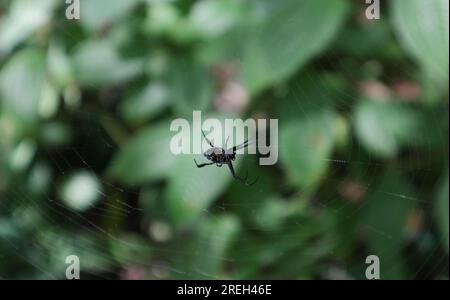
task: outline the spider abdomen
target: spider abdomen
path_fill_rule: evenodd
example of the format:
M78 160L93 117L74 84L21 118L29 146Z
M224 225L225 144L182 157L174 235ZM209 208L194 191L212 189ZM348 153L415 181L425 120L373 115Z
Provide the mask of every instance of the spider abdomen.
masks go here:
M245 148L248 146L248 140L241 144L225 150L223 148L215 147L210 140L209 141L202 130L202 133L208 143L212 148L208 149L203 155L211 162L207 163L198 164L194 158L195 165L199 168L214 164L218 167L220 167L225 164L228 165L233 178L247 185L253 185L256 181L249 183L247 181L247 175L244 179L235 174L233 166L232 161L234 161L236 157L235 155L237 150Z
M221 148L217 147L215 147L208 149L204 154L204 156L209 160L215 163L220 164L225 164L235 159L235 153L233 153L227 154L225 150Z

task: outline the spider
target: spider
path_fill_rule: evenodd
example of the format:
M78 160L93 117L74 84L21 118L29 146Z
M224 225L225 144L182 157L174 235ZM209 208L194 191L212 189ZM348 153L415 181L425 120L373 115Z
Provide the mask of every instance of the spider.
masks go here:
M252 183L247 182L248 172L246 174L245 178L242 178L235 174L234 168L232 163L236 157L236 151L240 149L246 148L249 144L248 140L241 144L225 150L225 149L219 147L215 147L212 142L208 139L202 129L202 133L205 139L212 148L208 149L204 154L205 158L212 162L200 164L197 163L195 159L193 160L198 168L201 168L205 166L216 164L217 167L222 167L225 163L229 168L231 173L234 179L244 184L245 185L250 186L254 184L259 179L257 178ZM225 144L228 142L228 137L227 140Z

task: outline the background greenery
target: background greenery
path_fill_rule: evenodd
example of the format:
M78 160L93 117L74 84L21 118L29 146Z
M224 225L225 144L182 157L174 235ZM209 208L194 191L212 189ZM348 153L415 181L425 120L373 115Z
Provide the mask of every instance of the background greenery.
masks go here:
M77 254L81 259L82 278L163 279L167 278L302 279L331 279L364 278L366 256L373 253L380 257L382 279L448 278L449 223L448 132L449 2L445 0L381 1L381 20L366 20L364 1L326 0L241 1L81 0L81 20L65 20L65 2L53 0L0 0L0 278L64 278L66 255ZM173 156L168 148L170 120L180 117L191 118L193 109L221 117L279 118L280 162L274 166L259 166L254 156L239 157L239 174L249 170L250 177L261 176L257 185L248 188L232 180L226 168L196 168L190 156Z

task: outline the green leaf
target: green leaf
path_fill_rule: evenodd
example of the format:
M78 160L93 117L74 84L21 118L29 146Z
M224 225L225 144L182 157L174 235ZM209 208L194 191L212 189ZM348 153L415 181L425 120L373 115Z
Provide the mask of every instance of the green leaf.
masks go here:
M138 0L130 0L126 1L118 0L80 0L80 16L81 14L80 21L82 26L89 31L94 32L100 30L104 26L106 26L116 21L122 17L129 12L132 7L137 4Z
M11 155L9 159L11 169L16 172L23 172L28 169L36 153L37 148L34 140L30 139L23 139L15 148Z
M212 84L207 70L193 61L188 59L180 59L174 63L171 69L170 79L169 83L175 112L179 114L190 115L193 110L207 110L207 109L212 101Z
M219 196L230 182L232 178L227 166L226 165L221 168L215 166L211 166L202 168L197 168L193 160L195 158L200 159L194 155L180 155L177 158L173 171L170 176L170 181L166 191L166 195L167 207L170 219L175 226L181 227L196 219L201 214L207 212L207 209L211 202Z
M309 61L320 53L336 34L345 19L347 8L347 1L311 0L295 1L287 0L281 4L279 9L261 26L256 29L245 44L244 54L241 68L244 81L251 92L258 92L266 87L283 81L297 71Z
M122 102L119 109L122 117L130 123L136 123L144 121L157 115L165 109L170 103L170 92L164 84L159 82L151 82L140 92L136 95Z
M219 0L213 1L204 0L194 3L192 8L189 17L196 31L197 31L207 38L216 37L221 35L237 24L238 20L243 17L245 10L244 8L247 3L240 1Z
M361 225L366 235L369 246L371 252L366 255L373 254L379 256L381 263L381 271L380 275L381 279L396 279L405 278L406 274L406 267L402 252L405 243L406 233L405 229L407 220L413 210L417 204L416 196L409 184L394 171L389 171L381 176L381 181L370 189L371 192L365 200L364 212Z
M190 237L188 243L184 242L182 246L184 250L182 254L177 258L176 267L186 273L181 276L180 273L173 273L177 278L192 279L212 279L216 278L226 260L226 251L235 238L239 230L240 225L238 221L234 216L228 215L221 215L219 216L212 216L199 220L195 227L194 235Z
M319 220L309 219L300 225L300 231L298 226L292 226L285 227L283 232L272 232L262 235L255 235L250 232L240 237L232 251L232 257L236 259L235 264L240 266L237 272L246 273L234 275L234 278L258 278L265 279L288 278L295 278L301 274L307 274L311 272L310 270L304 271L309 267L318 265L316 260L325 255L321 244L325 242L320 237L322 232L326 230L324 222L319 222ZM275 272L267 274L263 271L269 268ZM328 246L326 252L330 251ZM318 243L313 241L315 240L320 242Z
M7 110L20 117L23 121L30 122L36 121L37 117L38 108L45 81L45 58L41 51L34 49L27 49L15 54L6 64L2 69L0 73L0 98L3 99L1 105Z
M280 143L280 157L281 161L291 177L293 182L308 191L313 190L325 174L331 154L335 140L334 131L334 124L337 119L336 115L328 110L313 112L307 115L291 121L281 128Z
M44 195L47 191L51 184L52 174L50 167L47 163L42 162L38 162L38 163L34 165L29 173L27 181L27 186L33 196L39 196Z
M77 80L81 85L88 86L94 85L95 86L112 84L129 80L143 73L144 69L144 64L142 59L135 59L125 60L121 58L114 47L106 40L91 40L82 44L74 55L74 60L75 76Z
M147 260L151 259L151 255L153 254L152 248L148 239L141 236L127 233L120 237L120 239L110 239L109 241L112 257L118 262L122 265L132 265L139 264Z
M60 147L70 142L72 136L72 132L68 125L68 124L57 122L51 122L42 125L40 129L39 136L39 141L44 145L48 147Z
M449 55L449 0L433 0L429 1L417 0L411 0L409 1L392 1L391 6L391 10L394 27L405 50L419 62L426 72L432 73L437 80L448 81Z
M410 143L414 143L415 135L420 125L418 116L416 112L406 105L392 102L380 102L364 100L359 102L355 110L355 129L357 137L364 147L373 154L382 158L395 156L399 151L401 146Z
M161 2L149 3L147 11L147 18L144 24L145 31L153 35L167 34L169 35L175 30L180 27L180 12L178 8L173 4L168 1L163 1Z
M98 272L106 272L115 267L115 262L111 259L111 255L109 251L105 251L108 247L108 240L104 237L84 232L74 232L73 228L71 232L57 229L58 230L42 230L38 233L36 238L42 250L39 253L44 249L46 266L58 278L65 278L65 271L67 267L65 260L70 255L77 255L80 260L80 272ZM45 274L38 274L47 278Z
M403 59L403 53L397 42L392 35L392 30L390 22L386 19L382 18L373 22L358 22L357 26L347 26L341 33L335 43L335 50L341 52L354 58L379 58L390 62L394 59Z
M63 48L61 42L54 41L50 43L47 55L47 64L49 76L57 85L57 87L61 89L72 83L74 79L72 62L71 60Z
M447 169L446 173L441 180L438 189L434 204L434 214L436 217L436 221L441 238L442 243L448 254L449 251L449 174Z
M6 16L0 18L0 57L10 52L18 44L27 38L31 34L48 23L51 18L53 10L57 1L53 0L44 0L40 1L26 0L16 0L11 2L11 6Z
M252 221L258 229L265 231L273 231L282 230L282 227L287 218L296 214L304 210L305 202L295 201L287 201L283 199L275 198L270 198L264 200L255 210L251 216Z
M255 94L268 87L287 79L316 56L320 54L336 34L344 21L348 10L348 2L339 0L335 1L319 0L284 0L277 3L268 16L248 24L244 24L218 40L207 45L200 53L201 57L207 61L216 60L238 60L242 79L251 93Z
M130 140L114 157L109 167L108 174L128 185L139 185L151 181L165 178L168 174L175 161L175 157L170 151L170 140L173 134L170 130L169 123L163 122L151 127L145 128L133 137Z
M297 119L300 116L305 116L316 111L321 110L325 107L332 108L337 108L341 105L348 105L348 100L342 95L337 96L335 95L351 91L347 84L339 74L333 73L319 72L312 68L308 68L299 76L294 78L285 93L285 95L280 100L277 106L279 118L284 122Z
M258 180L254 186L256 188L244 188L238 184L232 184L225 194L225 200L230 210L244 220L253 220L255 216L255 211L262 210L268 200L276 198L280 186L283 182L283 178L280 176L274 176L273 169L260 166L255 159L248 155L242 162L240 168L249 174L251 180L257 176ZM242 199L246 199L244 206ZM253 209L249 209L250 206Z

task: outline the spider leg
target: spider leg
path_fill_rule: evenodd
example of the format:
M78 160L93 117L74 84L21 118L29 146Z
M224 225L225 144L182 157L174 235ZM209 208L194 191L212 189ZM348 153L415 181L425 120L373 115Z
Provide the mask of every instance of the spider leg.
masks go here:
M237 145L232 148L234 152L239 149L242 149L247 147L248 145L248 140L244 141L242 144L238 145Z
M203 131L204 130L201 130L203 135L205 139L208 143L210 146L214 148L214 146L212 142L208 139Z
M242 178L235 174L234 168L231 162L226 163L228 164L230 171L234 179L237 180L245 185L250 186L254 184L258 179L258 178L254 181L250 183L248 182L247 181L248 176L248 172L247 170L245 178Z
M224 154L228 154L229 155L235 153L233 152L234 150L232 146L232 148L228 148L229 135L226 140L224 147L225 145L225 147L223 151Z
M232 151L232 153L236 152L238 150L243 149L256 142L256 140L247 140L240 144L226 150L227 152L227 153Z
M214 162L208 163L198 164L194 158L194 161L196 165L198 168L202 168L202 167L214 164Z

